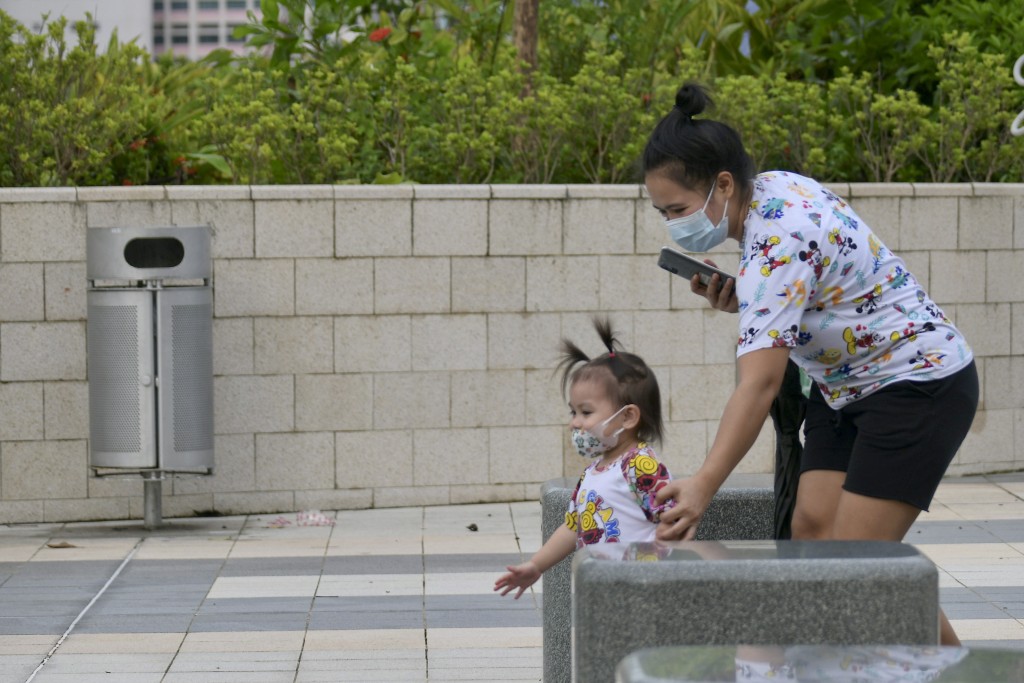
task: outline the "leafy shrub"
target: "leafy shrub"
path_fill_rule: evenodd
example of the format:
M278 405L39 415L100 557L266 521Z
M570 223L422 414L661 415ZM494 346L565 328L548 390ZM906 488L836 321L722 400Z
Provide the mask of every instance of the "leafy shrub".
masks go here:
M42 35L33 35L0 10L0 186L171 183L618 183L638 181L635 164L652 125L672 107L675 90L687 79L709 84L719 108L711 113L737 127L759 168L783 168L837 181L1024 181L1024 139L1011 138L1008 128L1024 97L1010 76L1011 55L985 50L1009 43L1021 29L963 21L985 35L937 31L978 5L980 0L952 0L948 12L908 0L851 0L846 10L830 0L764 0L752 15L742 0L667 0L663 3L617 0L601 3L555 0L542 2L538 69L525 78L508 39L509 3L487 0L416 2L411 0L262 0L263 15L238 31L269 50L238 58L222 52L196 63L165 57L153 61L138 46L113 40L102 53L87 22L77 25L78 45L64 43L65 20L48 21ZM915 56L909 64L897 48Z

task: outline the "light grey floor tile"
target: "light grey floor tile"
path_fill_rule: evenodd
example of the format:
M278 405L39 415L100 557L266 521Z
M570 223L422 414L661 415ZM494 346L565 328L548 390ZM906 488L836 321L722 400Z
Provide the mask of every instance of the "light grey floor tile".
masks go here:
M50 674L76 673L81 674L98 674L165 673L173 658L173 654L63 654L58 651L45 665L43 670Z
M253 672L198 672L168 673L162 678L162 683L293 683L295 671L284 672L270 671L255 671Z
M246 652L244 653L178 653L170 667L169 673L205 672L295 672L299 661L299 653L279 652Z

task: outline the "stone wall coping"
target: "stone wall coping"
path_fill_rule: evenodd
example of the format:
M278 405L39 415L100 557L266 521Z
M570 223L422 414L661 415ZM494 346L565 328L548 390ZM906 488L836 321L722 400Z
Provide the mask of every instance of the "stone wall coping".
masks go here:
M51 202L77 202L77 196L76 187L28 187L26 188L0 188L0 204L6 203Z
M648 197L642 184L532 184L468 185L448 184L426 185L409 184L381 185L227 185L54 187L0 188L0 203L153 201L168 200L298 200L321 199L349 200L358 199L444 199L461 200L490 199L643 199ZM1024 196L1024 183L848 183L839 181L822 183L841 197L853 199L871 197L949 197Z
M144 201L157 201L167 199L166 186L108 186L102 187L77 187L77 200L81 202Z
M180 185L178 186L167 186L167 198L171 200L197 200L206 201L229 200L252 200L252 186L244 185Z
M252 200L300 200L323 199L335 199L334 186L330 185L262 185L251 187Z
M336 200L387 199L412 199L414 195L412 184L375 185L371 184L353 184L349 185L334 185L334 195Z

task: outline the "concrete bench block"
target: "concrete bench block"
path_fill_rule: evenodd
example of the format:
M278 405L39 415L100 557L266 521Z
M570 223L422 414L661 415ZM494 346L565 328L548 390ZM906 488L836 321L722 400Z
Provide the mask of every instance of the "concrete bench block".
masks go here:
M698 528L697 536L698 540L766 540L774 538L774 496L772 488L724 488L717 493ZM571 680L572 666L571 653L572 555L547 571L543 578L543 678L546 683L567 682ZM542 537L545 542L564 522L566 510L577 482L577 478L560 478L546 481L541 485L542 521Z
M759 542L736 541L725 544L717 542L691 542L590 546L575 553L573 568L573 657L575 680L591 683L612 682L617 664L631 652L644 648L677 645L784 645L794 643L813 645L853 645L879 643L935 646L938 642L938 573L933 563L911 546L893 542L855 541L787 541Z

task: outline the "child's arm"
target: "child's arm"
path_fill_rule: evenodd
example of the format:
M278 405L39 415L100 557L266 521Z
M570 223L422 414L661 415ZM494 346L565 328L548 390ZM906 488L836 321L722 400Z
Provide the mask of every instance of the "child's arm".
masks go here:
M524 592L538 580L543 573L569 555L576 547L576 533L566 525L561 525L551 536L548 540L533 556L530 560L519 565L507 567L508 572L500 577L495 583L494 591L501 591L502 597L518 587L518 592L513 598L518 599Z

